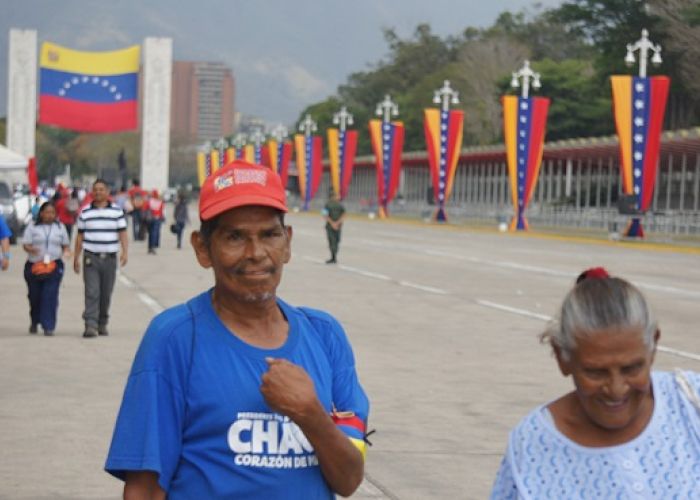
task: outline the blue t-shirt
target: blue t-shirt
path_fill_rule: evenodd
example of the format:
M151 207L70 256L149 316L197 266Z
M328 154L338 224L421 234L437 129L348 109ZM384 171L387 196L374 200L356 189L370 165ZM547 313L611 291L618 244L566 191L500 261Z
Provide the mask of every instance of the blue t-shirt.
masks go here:
M0 240L11 237L12 233L3 215L0 215Z
M339 425L350 439L362 438L370 405L356 375L352 350L341 325L329 314L306 308L295 308L278 299L278 304L289 324L288 339L279 349L261 349L246 343L231 333L214 312L210 291L158 315L149 326L136 355L126 387L105 469L122 480L126 471L155 471L169 499L202 498L329 499L335 496L323 477L312 447L298 427L290 419L271 410L260 392L261 376L269 369L264 357L284 358L304 368L314 382L319 400L326 409L353 412L360 425Z
M574 442L557 429L545 405L534 410L511 432L506 453L502 461L491 495L492 500L589 499L696 499L700 490L700 414L691 401L683 394L672 373L652 372L654 407L652 416L642 433L627 443L606 447L586 447ZM686 375L692 390L700 391L700 375L686 371Z

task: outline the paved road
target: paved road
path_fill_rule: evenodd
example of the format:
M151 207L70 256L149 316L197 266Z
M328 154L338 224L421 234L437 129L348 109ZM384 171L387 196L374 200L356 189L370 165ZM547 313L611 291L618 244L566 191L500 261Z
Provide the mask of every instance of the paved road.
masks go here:
M657 368L683 367L700 371L700 342L696 339L700 283L700 254L644 246L515 235L469 229L350 218L344 230L339 266L328 266L322 223L317 214L289 216L294 229L293 256L279 294L292 303L328 309L342 321L355 348L360 376L372 402L370 427L377 429L367 462L367 479L355 498L486 498L510 429L533 406L561 395L571 384L560 376L548 349L538 344L537 337L581 269L600 264L638 284L648 294L660 318L664 351L657 354ZM153 313L180 302L211 285L211 275L197 266L191 250L175 251L174 238L164 233L164 247L157 256L149 256L142 244L133 245L130 262L122 272L115 291L110 337L81 339L82 282L70 271L62 286L58 328L54 338L27 335L28 312L21 272L21 249L15 248L12 269L0 278L0 499L118 498L121 484L101 471L123 387L135 349Z

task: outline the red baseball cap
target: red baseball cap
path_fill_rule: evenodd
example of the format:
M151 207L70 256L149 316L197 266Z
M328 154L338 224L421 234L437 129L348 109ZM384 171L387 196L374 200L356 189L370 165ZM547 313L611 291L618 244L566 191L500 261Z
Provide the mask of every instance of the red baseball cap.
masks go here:
M269 168L240 160L234 160L208 177L201 188L199 204L199 214L201 220L208 220L226 211L237 207L254 205L267 206L277 209L283 212L287 212L286 201L286 193L279 176Z

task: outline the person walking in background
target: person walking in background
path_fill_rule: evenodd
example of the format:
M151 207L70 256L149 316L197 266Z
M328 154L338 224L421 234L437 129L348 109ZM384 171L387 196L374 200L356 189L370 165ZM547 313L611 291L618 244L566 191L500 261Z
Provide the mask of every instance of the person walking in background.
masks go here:
M127 191L129 198L131 207L131 211L133 239L136 241L140 241L144 239L145 233L145 229L143 226L143 215L146 193L140 186L140 181L137 179L132 179L132 187Z
M59 189L54 196L54 204L58 219L65 227L70 241L72 237L72 229L76 219L79 208L77 197L73 198L74 190Z
M1 249L0 258L0 269L5 272L9 267L10 260L11 256L10 247L10 238L12 235L11 231L5 220L4 216L0 213L0 251Z
M160 232L162 223L165 219L165 203L161 198L157 189L153 189L146 205L146 210L148 214L146 218L148 222L148 254L156 254L155 249L160 247Z
M38 325L41 325L46 336L53 336L56 325L59 289L64 272L64 266L62 256L70 257L70 241L66 228L57 218L56 208L52 202L45 202L40 207L36 221L30 222L23 234L22 245L28 256L24 269L24 277L27 284L31 323L29 329L29 334L36 334L38 330Z
M642 293L627 281L610 275L602 268L591 268L580 275L575 286L566 296L556 319L550 323L541 339L552 347L561 375L572 377L573 390L555 400L537 407L519 423L510 435L507 448L491 494L493 499L698 498L700 451L700 373L678 371L674 373L651 370L661 333L654 315Z
M123 211L109 201L109 190L105 180L99 179L93 183L92 193L93 201L82 210L77 220L78 235L75 242L74 271L79 274L81 267L80 255L84 252L82 262L85 291L85 309L83 315L85 326L83 337L90 338L99 335L108 336L107 326L109 315L109 308L117 271L117 255L121 247L119 259L121 266L126 265L128 258L128 244L126 219Z
M325 226L326 230L331 257L326 263L331 264L337 263L337 255L340 243L342 226L345 216L345 209L339 200L338 194L332 193L322 212L326 222Z
M189 222L187 194L182 189L178 194L177 200L174 209L174 228L177 239L177 248L182 249L182 237L184 230L184 228Z

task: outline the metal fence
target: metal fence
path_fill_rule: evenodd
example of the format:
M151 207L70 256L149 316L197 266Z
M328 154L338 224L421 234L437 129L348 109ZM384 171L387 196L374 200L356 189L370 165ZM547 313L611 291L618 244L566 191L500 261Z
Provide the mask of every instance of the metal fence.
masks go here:
M618 212L617 205L621 192L618 140L613 137L547 143L537 185L526 214L531 226L557 226L580 227L618 231L631 218ZM664 133L651 210L641 217L646 230L658 233L700 235L700 129ZM461 153L447 210L452 221L475 220L490 222L509 220L513 212L504 150L502 146L463 149ZM390 213L429 217L433 210L429 193L431 186L427 155L424 151L404 154L399 193L390 206ZM345 202L350 211L377 212L376 176L373 157L357 158L350 189ZM325 202L330 184L327 170L312 207L319 208Z

